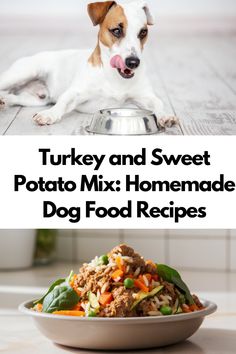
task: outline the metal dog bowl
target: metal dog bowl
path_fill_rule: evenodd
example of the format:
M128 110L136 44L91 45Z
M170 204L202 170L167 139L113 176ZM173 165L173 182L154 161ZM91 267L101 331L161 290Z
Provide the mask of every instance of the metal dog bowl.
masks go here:
M152 111L132 108L117 108L115 109L105 109L101 110L94 114L91 124L86 128L87 132L95 134L110 135L148 135L157 133L160 130L157 123L157 119L155 115Z

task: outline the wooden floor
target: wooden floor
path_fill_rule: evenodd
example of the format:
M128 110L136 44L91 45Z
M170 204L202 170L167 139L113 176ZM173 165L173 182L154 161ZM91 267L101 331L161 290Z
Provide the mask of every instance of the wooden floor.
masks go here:
M145 52L149 73L154 85L156 92L165 104L167 112L178 116L180 120L180 125L167 130L163 134L186 135L236 135L236 36L230 35L158 35L154 33ZM84 129L90 122L92 116L77 113L73 113L55 125L42 127L36 126L31 117L42 108L28 108L14 107L0 112L0 135L43 135L86 134ZM65 35L61 36L47 35L37 36L23 35L0 35L0 71L4 70L17 58L35 53L42 50L73 48L78 48L78 36ZM86 41L90 45L96 41L94 37ZM80 47L85 47L85 43Z

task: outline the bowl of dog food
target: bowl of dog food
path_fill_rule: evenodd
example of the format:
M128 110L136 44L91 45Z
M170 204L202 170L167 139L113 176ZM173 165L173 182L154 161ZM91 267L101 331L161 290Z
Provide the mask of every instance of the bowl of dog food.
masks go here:
M156 134L160 131L160 127L158 126L157 117L152 111L133 108L112 108L110 109L103 109L94 114L93 118L90 125L86 129L87 132L92 134L109 135L147 135Z
M33 317L38 328L47 338L58 344L71 347L98 350L125 350L160 347L177 343L187 339L193 335L201 325L205 317L216 311L217 306L210 301L199 299L197 295L191 293L178 271L167 265L156 263L151 260L146 260L127 245L123 244L114 248L106 254L96 257L88 263L83 264L78 273L71 272L67 277L55 280L50 286L45 295L39 299L23 303L19 308L23 313Z

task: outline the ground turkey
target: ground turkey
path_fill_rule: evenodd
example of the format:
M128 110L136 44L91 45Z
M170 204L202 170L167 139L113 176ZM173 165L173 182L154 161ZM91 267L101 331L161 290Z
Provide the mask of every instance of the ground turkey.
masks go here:
M129 263L130 267L130 269L133 273L138 268L140 268L140 272L143 273L145 270L145 262L143 258L139 254L134 252L133 248L126 246L128 245L122 244L113 249L110 253L109 256L112 260L113 258L113 256L120 253L123 256L131 257L133 259L133 263Z
M132 294L135 292L131 289L125 289L125 287L118 287L120 288L115 288L112 292L114 300L101 311L100 316L103 317L130 317L135 316L135 312L130 310L132 305L134 301Z
M164 295L168 295L171 296L172 300L171 302L170 300L170 304L172 307L175 303L177 297L177 293L176 295L174 284L170 283L166 281L163 281L162 284L163 286L164 284L164 288L162 292Z
M83 296L90 291L96 294L98 290L100 290L104 284L108 282L110 278L110 276L109 272L106 273L104 267L98 268L91 268L86 264L81 268L80 272L77 277L76 283L77 287L82 288L84 289L81 292L81 296ZM112 271L111 269L110 272Z

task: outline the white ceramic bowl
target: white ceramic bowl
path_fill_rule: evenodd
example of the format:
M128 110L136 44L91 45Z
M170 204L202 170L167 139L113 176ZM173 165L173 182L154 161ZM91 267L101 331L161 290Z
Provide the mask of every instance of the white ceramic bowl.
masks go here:
M36 230L28 229L30 230L13 230L7 229L9 230L0 230L0 270L21 269L31 267L33 263L33 259L35 247L36 235Z
M169 316L133 318L86 318L37 313L31 310L32 302L23 303L19 308L23 313L33 317L39 330L48 338L55 343L71 347L99 350L121 350L151 348L169 345L185 340L194 334L198 329L206 316L216 311L217 307L213 302L201 300L206 309L196 312Z

